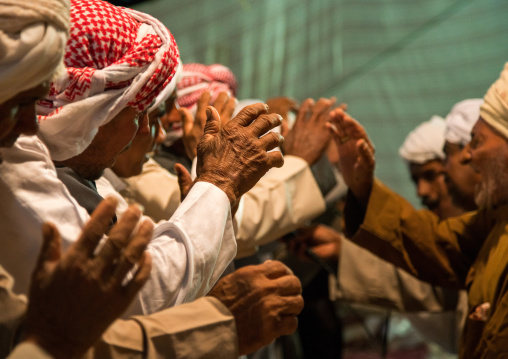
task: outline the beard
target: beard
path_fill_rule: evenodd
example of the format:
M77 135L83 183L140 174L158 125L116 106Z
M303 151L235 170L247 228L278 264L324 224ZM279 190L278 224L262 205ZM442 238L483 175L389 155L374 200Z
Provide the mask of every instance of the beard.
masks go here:
M506 183L503 183L503 179L507 177L506 165L501 157L496 157L486 166L482 172L482 179L475 187L475 204L481 209L491 209L500 204L502 204L508 201L508 196L506 196L507 188Z

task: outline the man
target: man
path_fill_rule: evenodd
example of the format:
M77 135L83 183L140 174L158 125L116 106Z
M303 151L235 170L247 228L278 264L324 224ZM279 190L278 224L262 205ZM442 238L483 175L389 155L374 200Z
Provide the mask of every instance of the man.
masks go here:
M446 125L444 119L438 116L433 116L430 120L419 125L408 135L399 150L399 155L407 161L412 181L416 184L417 194L423 205L433 212L439 217L443 219L461 214L463 211L452 203L452 199L448 191L445 181L444 168L443 161L445 156L443 150Z
M50 149L52 157L58 167L59 176L79 203L91 210L101 198L97 193L93 181L99 177L105 169L113 164L117 156L129 145L137 130L137 115L142 116L164 86L169 86L172 74L177 71L177 50L169 31L152 17L127 9L121 9L104 2L71 1L71 37L68 43L66 61L68 74L53 82L52 91L39 108L46 115L40 118L40 136ZM152 276L139 294L143 313L149 313L205 295L216 282L235 254L236 246L231 220L230 206L262 176L270 167L283 165L281 154L265 152L283 141L279 135L260 136L281 121L276 115L266 115L266 106L259 104L247 108L223 128L217 126L220 120L217 112L212 107L207 110L207 129L199 148L198 179L187 197L185 205L180 206L170 222L160 223L155 230L155 238L148 246L153 258ZM117 26L96 27L105 14L123 22ZM93 49L112 49L106 56ZM195 218L205 218L197 228L194 224ZM148 53L145 46L147 42L153 44ZM83 106L92 106L92 110L83 112ZM112 46L118 42L120 36L122 46ZM236 151L239 146L245 147L245 151ZM73 143L84 149L81 153Z
M46 81L61 63L69 22L68 17L69 3L61 0L14 3L0 0L1 25L0 42L8 50L0 55L0 81L9 85L9 90L0 93L0 139L2 156L0 190L2 200L2 253L30 268L32 263L20 259L25 254L9 250L8 241L14 239L25 243L29 237L32 245L23 249L38 251L37 238L44 238L43 251L38 260L31 288L31 300L26 318L25 342L12 354L12 358L43 357L67 358L78 356L93 343L110 322L123 311L145 279L149 270L149 255L143 255L145 246L151 237L151 224L146 221L141 222L137 233L131 238L132 231L139 221L140 209L130 208L110 231L110 238L98 253L94 250L114 215L116 202L109 199L102 203L82 231L79 225L85 218L62 184L57 181L54 168L35 137L23 137L16 141L21 134L33 134L37 129L35 114L35 99L45 96L48 88ZM213 295L225 303L211 297L145 317L115 322L89 355L97 357L186 357L221 356L234 358L264 345L280 335L294 331L296 324L295 314L302 305L298 280L279 262L271 262L225 277L214 289ZM16 330L26 308L26 299L13 293L13 283L8 274L0 266L0 327L2 331L0 353L6 354L5 344L12 344L12 333L4 333L4 329ZM61 258L58 231L51 225L45 225L44 236L40 234L41 218L31 209L32 202L48 198L29 196L25 203L22 191L42 189L67 216L54 216L56 206L46 208L46 217L60 219L58 226L68 232L74 230L79 238ZM20 198L6 184L18 173L17 180L25 183L28 187L18 186ZM124 275L136 262L140 266L130 281L122 280ZM31 70L29 89L24 82L16 81L17 76ZM235 320L248 323L250 327L235 327ZM120 266L114 271L115 281L110 281L114 264ZM51 62L39 61L43 53ZM264 330L253 330L252 326L260 326ZM227 296L220 292L228 287ZM265 294L261 297L257 296L260 290ZM29 343L42 346L45 351ZM254 323L246 318L257 318ZM279 289L287 294L280 296ZM139 263L136 258L146 258Z
M497 357L508 351L506 336L507 299L506 282L507 255L505 226L508 222L505 209L508 199L508 188L503 182L506 172L508 157L508 107L504 95L508 88L508 63L500 77L489 89L480 110L480 116L473 129L466 160L475 172L481 175L481 182L476 186L475 198L480 210L440 222L436 216L427 212L417 211L373 178L374 159L372 146L363 128L347 114L339 110L332 113L334 132L340 155L344 177L351 191L346 210L347 229L353 240L378 255L407 270L424 280L441 285L468 289L469 311L461 341L460 356L466 358Z

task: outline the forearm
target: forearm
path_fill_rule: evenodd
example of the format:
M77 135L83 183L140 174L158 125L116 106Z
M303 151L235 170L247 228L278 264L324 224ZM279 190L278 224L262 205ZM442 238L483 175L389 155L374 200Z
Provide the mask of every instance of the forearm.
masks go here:
M283 167L270 170L253 188L242 197L244 202L234 218L238 227L237 238L239 255L248 254L250 249L277 239L290 232L302 226L305 222L319 216L325 209L325 203L318 186L306 162L294 156L286 156Z
M152 256L153 265L151 277L140 292L141 303L144 313L150 313L179 304L191 301L206 294L214 285L236 254L236 241L234 236L228 199L219 189L209 184L203 184L197 183L192 189L173 216L170 221L159 223L154 232L154 238L150 244L149 251Z

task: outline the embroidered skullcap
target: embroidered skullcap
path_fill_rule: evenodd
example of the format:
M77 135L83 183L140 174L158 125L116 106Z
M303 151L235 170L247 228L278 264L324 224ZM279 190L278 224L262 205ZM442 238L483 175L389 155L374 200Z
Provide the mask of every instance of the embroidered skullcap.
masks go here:
M422 123L409 133L399 151L400 156L409 162L420 164L436 159L443 160L445 157L443 150L444 142L445 142L444 137L446 126L445 120L438 116L433 116L430 120Z
M466 99L454 105L450 113L446 117L446 123L445 140L451 143L458 144L464 146L471 141L471 131L474 125L478 120L480 112L480 107L483 102L483 99Z
M69 0L0 0L0 104L22 92L37 86L44 82L52 79L53 75L64 67L62 60L70 26L69 17Z
M106 124L125 108L129 106L140 112L148 109L158 95L166 86L170 86L179 64L179 52L173 36L161 22L149 15L130 9L117 7L100 0L71 0L71 34L67 43L65 57L66 73L53 81L49 96L38 104L40 128L40 136L47 145L54 160L63 160L76 156L88 147L100 126Z
M508 63L506 63L503 70L500 75L499 79L492 84L484 97L484 102L481 106L480 113L481 118L498 131L506 138L508 138Z

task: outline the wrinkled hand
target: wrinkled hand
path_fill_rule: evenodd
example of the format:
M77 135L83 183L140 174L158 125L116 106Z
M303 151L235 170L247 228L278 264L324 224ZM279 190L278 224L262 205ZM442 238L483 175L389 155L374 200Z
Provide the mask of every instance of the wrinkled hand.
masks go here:
M330 115L330 122L328 126L333 134L337 147L339 155L339 168L346 184L360 202L366 206L372 186L374 175L375 160L374 155L375 152L374 147L369 139L365 130L360 124L340 108L336 108Z
M192 114L187 108L181 108L180 113L182 118L183 130L183 142L187 156L192 160L197 156L197 146L203 135L207 117L206 113L206 109L210 101L211 96L210 92L206 91L201 96L197 103L197 109L194 118L192 118ZM222 124L224 125L229 122L237 104L236 98L230 98L226 92L221 92L216 99L212 106L216 108L220 116Z
M271 167L281 167L284 159L279 151L266 152L282 144L284 138L276 132L265 133L271 129L281 124L281 115L272 114L268 115L264 104L259 103L245 107L233 120L222 126L219 115L216 109L209 106L207 110L208 119L205 128L205 134L198 146L197 175L197 180L212 183L225 192L232 204L239 199L241 195L250 190Z
M324 260L337 264L340 252L341 244L343 237L342 235L331 228L323 225L315 225L299 230L297 236L287 242L288 248L290 251L302 260L311 260L306 252L310 248L315 254Z
M287 135L283 148L285 154L299 157L305 160L310 165L314 164L323 154L329 143L331 138L330 133L326 125L329 119L329 114L335 102L335 98L327 99L322 98L316 103L311 99L305 100L300 108L294 125Z
M303 299L301 295L301 285L299 279L292 274L291 270L278 261L268 261L260 265L244 267L221 279L211 291L209 295L217 298L231 311L235 318L239 344L240 355L251 353L262 347L267 345L280 336L292 334L296 330L298 325L297 316L303 308Z
M134 206L129 208L115 226L111 229L109 237L98 253L94 254L114 214L117 203L114 199L108 198L99 205L85 226L79 239L62 255L60 235L56 227L48 222L43 225L43 245L32 276L26 320L25 340L32 341L43 347L56 358L69 358L80 357L100 336L115 319L124 312L148 278L151 268L151 257L144 251L152 236L153 224L149 221L143 221L135 234L131 237L141 215L140 210ZM131 279L126 280L126 275L135 265L139 266Z
M281 126L281 134L285 137L289 133L288 116L290 112L298 112L299 106L298 102L296 100L289 97L274 97L276 98L271 98L266 101L266 103L269 107L269 113L273 113L280 114L283 118Z

